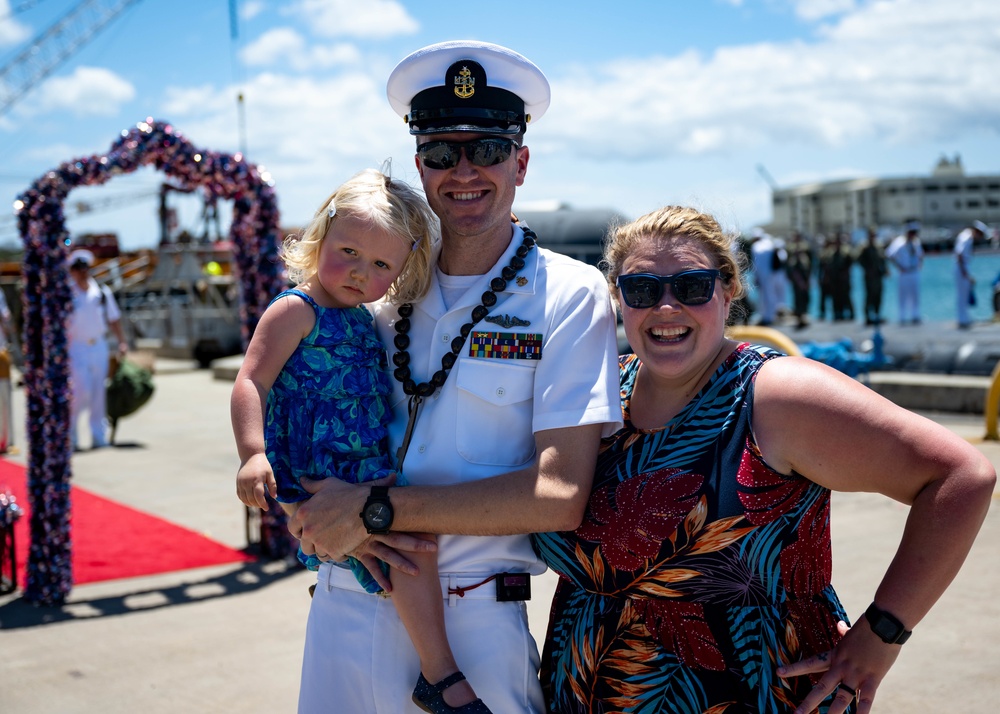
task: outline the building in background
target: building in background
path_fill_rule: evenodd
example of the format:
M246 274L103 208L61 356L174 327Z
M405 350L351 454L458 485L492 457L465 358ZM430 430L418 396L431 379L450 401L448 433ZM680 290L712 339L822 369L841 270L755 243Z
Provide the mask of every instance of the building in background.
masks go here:
M612 209L575 209L566 204L559 203L550 206L539 204L530 205L522 209L515 205L514 213L521 222L537 233L539 245L597 267L602 257L604 239L611 225L628 222L622 214Z
M960 157L956 155L953 160L943 156L929 177L861 178L804 184L782 189L774 188L772 194L773 220L765 229L776 235L786 235L796 229L809 236L828 235L840 231L861 235L868 226L875 226L895 231L911 218L922 222L921 241L932 248L938 243L950 243L954 234L977 219L994 227L1000 220L1000 174L971 176L965 174Z

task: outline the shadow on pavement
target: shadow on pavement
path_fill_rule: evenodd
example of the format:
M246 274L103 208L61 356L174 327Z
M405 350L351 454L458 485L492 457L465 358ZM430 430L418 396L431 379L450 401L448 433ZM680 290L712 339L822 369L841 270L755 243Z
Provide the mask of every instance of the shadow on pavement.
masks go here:
M9 630L150 611L166 607L204 602L209 600L254 592L301 571L302 567L296 561L261 561L245 563L243 567L203 580L109 596L91 598L76 598L59 607L36 606L19 597L0 606L0 630Z

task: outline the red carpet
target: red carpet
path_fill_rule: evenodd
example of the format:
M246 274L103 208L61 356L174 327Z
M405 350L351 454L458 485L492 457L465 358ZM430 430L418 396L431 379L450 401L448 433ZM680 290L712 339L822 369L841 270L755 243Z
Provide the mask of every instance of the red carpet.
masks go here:
M155 574L240 561L251 561L253 557L205 537L191 530L94 494L74 485L71 489L71 528L73 567L73 581L75 585ZM23 590L26 583L25 571L28 551L30 510L27 493L26 470L22 465L0 459L0 491L10 490L25 513L15 524L15 533L19 589Z

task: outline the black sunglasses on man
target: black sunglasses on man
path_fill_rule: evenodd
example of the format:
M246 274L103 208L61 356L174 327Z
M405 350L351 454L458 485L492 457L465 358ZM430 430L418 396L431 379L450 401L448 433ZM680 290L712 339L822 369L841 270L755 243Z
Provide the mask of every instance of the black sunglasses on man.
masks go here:
M470 162L475 166L488 167L502 163L508 159L515 148L520 148L519 144L512 139L501 137L486 137L463 142L437 140L418 145L416 151L418 158L425 167L437 170L451 169L458 165L463 151Z

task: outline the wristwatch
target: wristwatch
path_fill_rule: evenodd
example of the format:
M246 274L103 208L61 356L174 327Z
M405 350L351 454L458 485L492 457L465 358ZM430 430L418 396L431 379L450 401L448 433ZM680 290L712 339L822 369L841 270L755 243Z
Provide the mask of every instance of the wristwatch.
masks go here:
M905 629L903 624L895 617L889 613L877 607L873 601L865 613L865 617L873 632L888 644L903 644L910 636L912 632Z
M388 533L392 525L394 513L388 494L388 486L372 486L367 500L360 515L368 534L383 534Z

